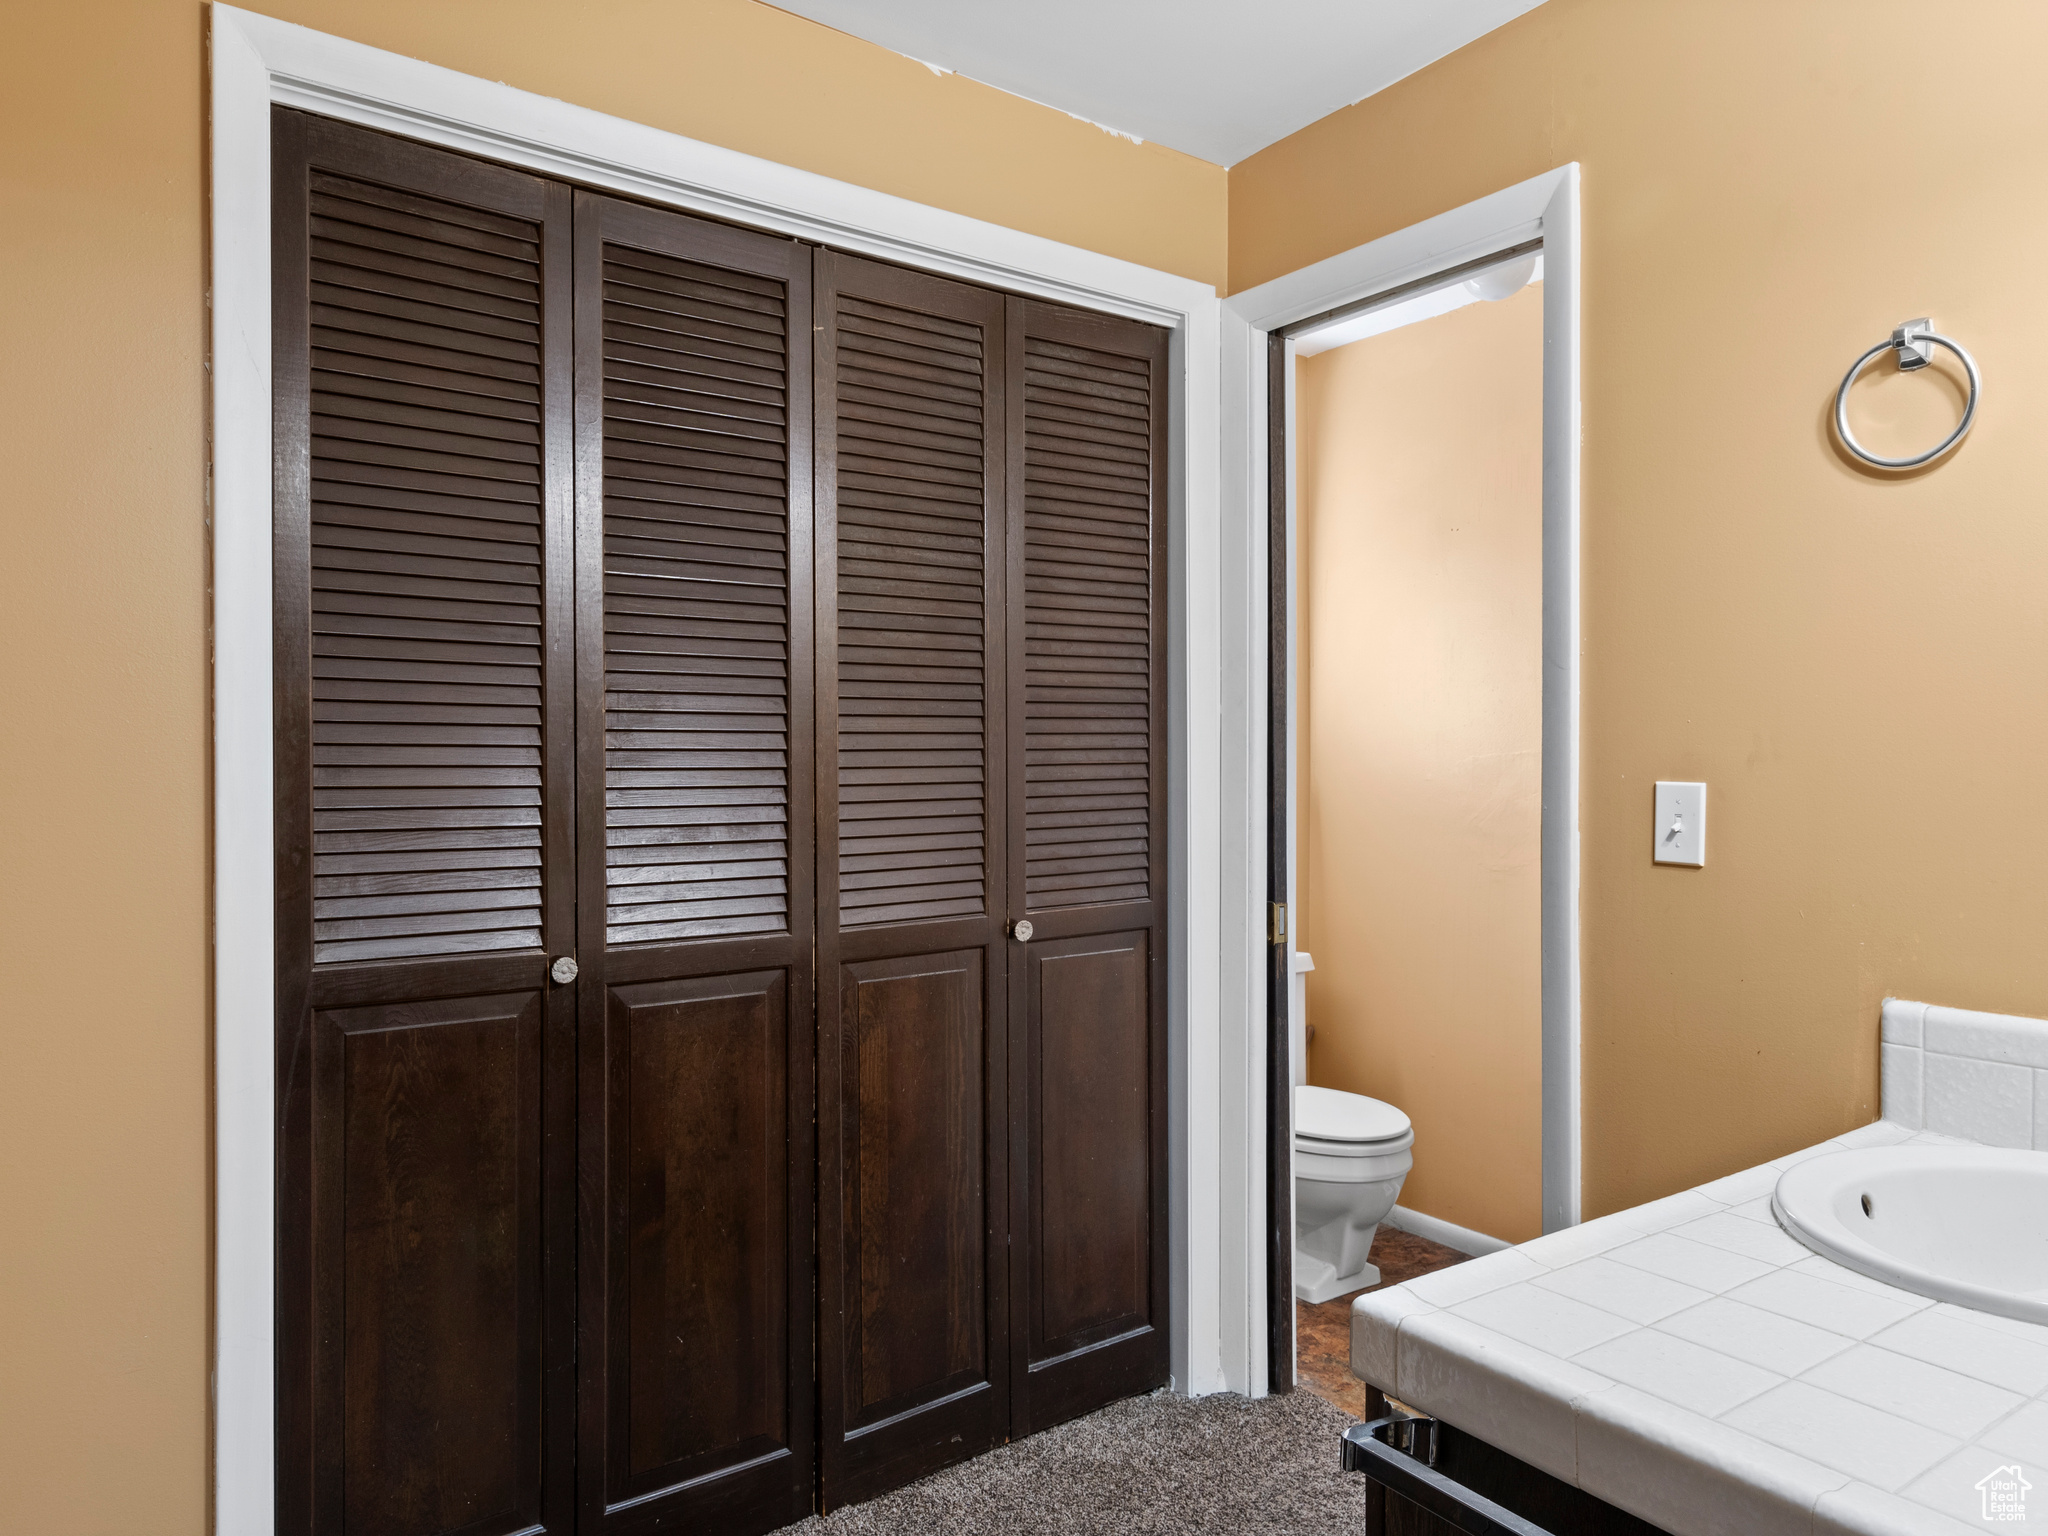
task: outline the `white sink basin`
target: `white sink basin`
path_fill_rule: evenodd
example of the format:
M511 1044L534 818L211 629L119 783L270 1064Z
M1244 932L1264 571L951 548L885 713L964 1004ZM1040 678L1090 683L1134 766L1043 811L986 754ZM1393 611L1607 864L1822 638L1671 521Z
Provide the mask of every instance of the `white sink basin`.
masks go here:
M2048 1324L2048 1153L1973 1147L1897 1146L1829 1154L1808 1159L1786 1170L1776 1185L1772 1206L1780 1222L1795 1238L1836 1263L1915 1294L2029 1322Z

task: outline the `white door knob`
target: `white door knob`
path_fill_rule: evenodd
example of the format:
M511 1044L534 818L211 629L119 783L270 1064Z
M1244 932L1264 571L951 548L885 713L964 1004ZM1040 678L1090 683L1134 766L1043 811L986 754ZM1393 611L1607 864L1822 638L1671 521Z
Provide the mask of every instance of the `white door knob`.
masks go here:
M554 960L550 969L550 974L555 982L565 984L575 980L579 972L577 961L570 956L563 956Z
M1028 919L1018 919L1012 926L1012 934L1020 942L1027 942L1032 938L1034 930L1033 925Z

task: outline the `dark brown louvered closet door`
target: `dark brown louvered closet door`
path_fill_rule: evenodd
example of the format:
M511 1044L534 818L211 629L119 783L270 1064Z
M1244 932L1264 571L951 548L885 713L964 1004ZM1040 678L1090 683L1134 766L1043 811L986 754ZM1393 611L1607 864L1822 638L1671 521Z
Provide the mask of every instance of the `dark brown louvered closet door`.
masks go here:
M1166 334L1154 327L1015 298L1008 300L1008 380L1011 506L1007 602L1010 620L1008 914L1032 923L1031 941L1009 945L1014 1141L1012 1284L1015 1403L1012 1432L1020 1436L1164 1382L1168 1367L1165 970L1165 676L1161 596Z
M479 1536L573 1528L574 1023L571 993L548 982L548 955L573 946L570 546L569 193L539 179L280 110L274 117L276 775L279 1146L278 1529L330 1536Z
M582 1531L762 1531L805 1516L813 1500L813 785L810 462L810 249L797 244L579 192L577 196L578 631L582 1169L587 1205L581 1255Z
M606 196L281 108L274 115L275 612L278 1178L278 1530L286 1536L640 1536L679 1530L747 1536L862 1498L1165 1379L1164 700L1158 579L1165 334Z
M1008 1428L1006 973L1003 930L1005 763L1003 544L1005 474L1001 296L979 289L823 251L818 255L819 889L820 1390L822 1487L827 1508L868 1496L1000 1442Z

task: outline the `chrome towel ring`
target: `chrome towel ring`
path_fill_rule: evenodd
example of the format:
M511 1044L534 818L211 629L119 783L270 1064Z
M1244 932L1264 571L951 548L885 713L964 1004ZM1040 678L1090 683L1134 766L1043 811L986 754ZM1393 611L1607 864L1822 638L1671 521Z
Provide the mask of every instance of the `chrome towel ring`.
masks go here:
M1980 375L1972 357L1960 344L1931 330L1931 319L1923 318L1902 323L1888 340L1866 351L1849 369L1836 393L1834 416L1835 429L1844 446L1865 462L1886 469L1907 469L1927 463L1952 449L1972 427L1981 394ZM1897 350L1899 371L1913 371L1930 365L1935 344L1947 348L1960 360L1968 375L1969 393L1962 419L1952 432L1935 447L1911 457L1888 458L1868 452L1854 437L1847 420L1847 396L1849 388L1866 365L1883 351Z

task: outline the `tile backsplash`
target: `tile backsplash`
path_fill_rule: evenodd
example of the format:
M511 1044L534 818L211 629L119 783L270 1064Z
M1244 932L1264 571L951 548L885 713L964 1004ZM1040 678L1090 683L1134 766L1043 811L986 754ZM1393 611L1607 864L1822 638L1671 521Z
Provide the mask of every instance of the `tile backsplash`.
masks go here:
M1882 1005L1881 1115L1886 1121L2002 1147L2048 1150L2048 1020L1971 1011L1888 998Z

